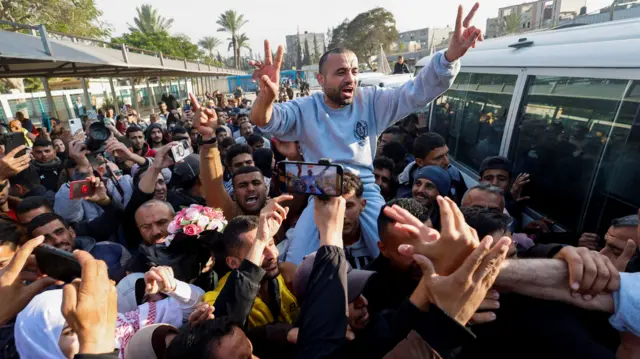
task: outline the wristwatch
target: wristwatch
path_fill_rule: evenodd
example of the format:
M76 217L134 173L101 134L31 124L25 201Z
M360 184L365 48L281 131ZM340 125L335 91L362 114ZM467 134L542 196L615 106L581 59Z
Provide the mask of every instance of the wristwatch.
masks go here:
M205 145L209 145L214 144L217 142L217 138L218 137L214 136L210 139L206 140L203 140L201 137L198 141L198 145L200 146Z

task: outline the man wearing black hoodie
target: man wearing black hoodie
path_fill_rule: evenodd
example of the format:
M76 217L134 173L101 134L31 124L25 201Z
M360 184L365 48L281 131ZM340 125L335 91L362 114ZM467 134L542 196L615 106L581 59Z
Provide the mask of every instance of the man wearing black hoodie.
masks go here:
M61 173L62 161L56 156L56 152L51 141L40 139L36 139L33 146L32 154L34 159L33 163L40 177L41 184L48 190L55 192L58 190L58 184L59 174Z
M161 147L165 145L167 142L165 138L163 129L161 124L157 123L152 123L146 130L145 134L146 136L146 141L151 148L156 150Z

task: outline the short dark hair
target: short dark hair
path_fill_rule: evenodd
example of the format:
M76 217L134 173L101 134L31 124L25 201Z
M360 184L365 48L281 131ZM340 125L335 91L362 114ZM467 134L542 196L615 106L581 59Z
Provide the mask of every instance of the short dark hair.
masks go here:
M398 126L392 126L388 128L381 134L405 135L408 132Z
M361 198L364 192L364 187L362 181L360 177L350 172L344 172L343 177L343 194L355 193L356 197Z
M248 145L251 146L252 146L258 143L263 142L264 144L264 138L261 136L257 134L251 134L247 140Z
M19 228L15 223L8 221L2 220L0 223L0 246L9 246L12 250L16 250L18 246L21 242L23 238L21 232Z
M387 157L381 156L379 156L374 159L373 163L373 167L376 168L382 169L386 169L390 171L393 176L394 172L395 165L394 161Z
M241 154L246 154L244 153L251 155L252 153L251 149L248 145L244 144L234 144L227 149L225 156L225 161L227 165L227 166L231 166L233 158Z
M226 128L222 127L220 127L216 128L216 132L215 130L216 135L220 133L225 132L225 133L227 132Z
M215 346L226 336L232 334L235 329L242 330L226 316L221 316L211 320L207 320L194 324L189 323L181 328L178 334L171 342L167 349L166 354L166 359L179 359L183 358L202 359L209 359L213 357Z
M334 54L354 53L353 51L347 48L343 47L338 47L329 50L324 53L321 57L319 61L319 72L324 75L324 66L326 62L328 59L329 55Z
M39 138L37 138L33 143L33 147L45 147L52 146L53 148L53 143L50 141L45 139Z
M381 155L390 159L396 163L400 163L405 160L406 156L408 152L405 146L399 142L391 141L384 146Z
M639 223L638 220L638 215L633 214L635 215L630 215L618 218L612 220L611 225L611 226L615 228L624 227L637 227Z
M18 204L15 210L17 214L23 214L42 207L46 207L49 211L53 212L53 206L51 202L46 198L42 196L32 196L21 200Z
M40 177L36 168L32 164L29 167L17 174L11 177L10 178L10 184L13 186L20 185L26 189L31 190L41 185Z
M159 106L163 104L167 105L168 104L164 101L161 101L156 104Z
M263 174L261 170L257 167L253 166L244 166L235 171L232 178L232 182L235 187L235 179L237 176L252 173L259 172L257 173Z
M506 232L508 232L509 216L495 209L472 207L468 207L466 208L462 208L461 210L468 225L476 230L479 238L481 239L499 230Z
M46 225L57 220L61 221L64 226L68 229L70 225L62 217L55 213L44 213L35 217L31 222L27 224L26 228L29 238L33 237L33 233L36 229Z
M220 273L225 273L231 270L226 263L226 257L230 256L233 252L242 248L245 244L240 238L241 235L257 228L258 224L258 217L242 215L234 218L229 221L218 241L214 241L211 246L211 250L215 259L215 263L216 270Z
M126 130L126 134L125 132L127 138L128 138L130 133L140 132L144 132L143 131L140 127L134 125L130 125Z
M415 217L423 223L429 219L429 215L426 207L421 204L415 200L410 198L398 198L390 201L384 206L381 208L380 213L378 219L378 231L380 239L384 240L383 232L388 224L392 224L396 221L384 213L384 208L388 206L390 207L396 205L406 210Z
M440 135L436 133L431 132L422 135L415 139L413 146L413 153L416 158L424 159L430 152L436 148L442 147L446 145L445 139Z
M180 125L177 125L170 130L170 133L172 136L178 134L188 134L188 132L186 128Z

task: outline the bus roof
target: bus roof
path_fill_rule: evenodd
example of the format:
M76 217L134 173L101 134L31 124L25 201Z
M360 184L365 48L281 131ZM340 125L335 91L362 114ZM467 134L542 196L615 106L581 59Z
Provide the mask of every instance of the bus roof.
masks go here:
M478 44L477 48L470 50L463 60L463 67L498 67L502 68L511 67L519 68L523 67L592 68L640 68L640 19L630 19L576 27L525 33L491 39ZM419 60L415 67L425 67L432 57L428 56ZM519 47L510 47L514 45Z

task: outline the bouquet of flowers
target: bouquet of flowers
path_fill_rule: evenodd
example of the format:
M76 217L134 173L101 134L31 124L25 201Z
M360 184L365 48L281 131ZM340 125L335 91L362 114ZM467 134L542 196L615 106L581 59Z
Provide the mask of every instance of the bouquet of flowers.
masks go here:
M168 232L170 233L165 242L168 247L177 234L182 234L189 236L196 236L205 231L216 231L222 233L228 223L223 214L222 210L195 204L178 212L168 226Z

